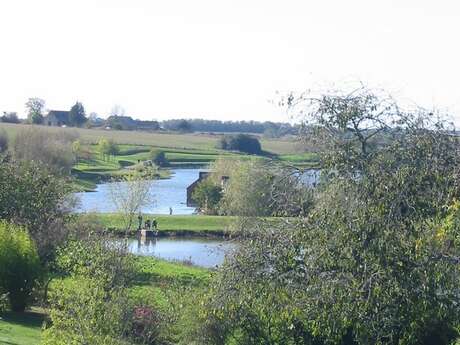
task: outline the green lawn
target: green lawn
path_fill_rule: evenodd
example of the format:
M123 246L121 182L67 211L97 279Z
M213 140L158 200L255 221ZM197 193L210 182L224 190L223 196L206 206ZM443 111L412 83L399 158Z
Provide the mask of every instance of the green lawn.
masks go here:
M44 318L44 314L32 312L20 313L7 312L0 315L0 344L11 345L32 345L39 344L41 339L41 329Z
M228 227L236 218L231 216L217 216L195 215L159 215L143 214L143 220L156 218L158 225L159 232L171 232L177 234L206 235L225 235ZM116 214L106 214L101 213L94 215L100 220L104 227L117 231L123 231L122 221L120 215ZM137 216L134 223L137 224Z

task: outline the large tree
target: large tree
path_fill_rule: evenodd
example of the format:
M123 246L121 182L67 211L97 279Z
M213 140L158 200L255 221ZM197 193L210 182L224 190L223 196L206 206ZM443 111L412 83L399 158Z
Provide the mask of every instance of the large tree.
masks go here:
M308 216L251 224L251 240L242 244L238 252L224 264L213 285L206 312L204 340L213 343L275 344L449 344L456 336L459 323L460 215L458 175L460 166L458 140L447 123L426 111L404 112L391 100L366 89L359 89L351 93L328 93L318 97L290 98L289 105L301 106L303 114L307 114L304 140L314 140L321 149L323 183L316 189L315 204Z
M80 127L81 126L87 121L85 110L82 103L80 102L76 102L71 108L69 114L69 121L72 126Z

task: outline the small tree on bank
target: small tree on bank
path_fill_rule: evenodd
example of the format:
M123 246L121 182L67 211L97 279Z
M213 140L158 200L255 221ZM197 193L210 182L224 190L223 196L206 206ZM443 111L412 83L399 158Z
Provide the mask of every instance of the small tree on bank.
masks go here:
M111 139L101 138L98 142L98 150L104 160L106 160L110 159L110 157L117 155L119 151L118 145Z
M150 152L150 156L152 161L156 166L160 167L164 167L169 165L169 161L168 161L164 152L164 151L159 150L152 148Z
M138 174L133 172L127 175L123 176L121 182L109 183L110 198L122 220L124 230L126 238L129 234L135 221L135 219L142 208L150 204L154 201L151 192L152 184L151 180L144 179Z

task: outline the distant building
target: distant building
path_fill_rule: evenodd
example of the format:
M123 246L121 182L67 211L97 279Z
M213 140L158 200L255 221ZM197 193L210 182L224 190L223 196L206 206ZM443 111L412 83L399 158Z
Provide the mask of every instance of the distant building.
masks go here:
M199 183L208 177L210 173L209 172L205 172L201 171L200 170L198 179L191 184L187 187L187 206L189 207L193 207L197 206L196 202L193 200L192 196L195 189Z
M50 126L68 126L69 124L69 111L50 110L47 115L46 115L44 120L44 124Z
M129 116L124 116L112 115L107 118L106 122L106 126L118 130L138 130L151 131L155 131L159 129L159 123L156 121L150 121L136 120Z

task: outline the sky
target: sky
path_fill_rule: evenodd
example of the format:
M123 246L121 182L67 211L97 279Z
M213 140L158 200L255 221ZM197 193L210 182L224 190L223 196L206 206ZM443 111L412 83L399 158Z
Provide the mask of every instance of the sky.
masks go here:
M315 0L29 0L0 0L0 111L16 111L21 115L25 114L24 104L30 96L45 99L47 109L68 110L77 100L83 103L88 113L95 112L105 118L116 104L122 106L128 115L141 119L196 118L227 120L290 121L289 114L277 105L279 94L333 86L339 88L346 83L360 81L371 87L383 88L399 99L430 108L435 107L450 112L456 121L460 124L460 2L452 0Z

